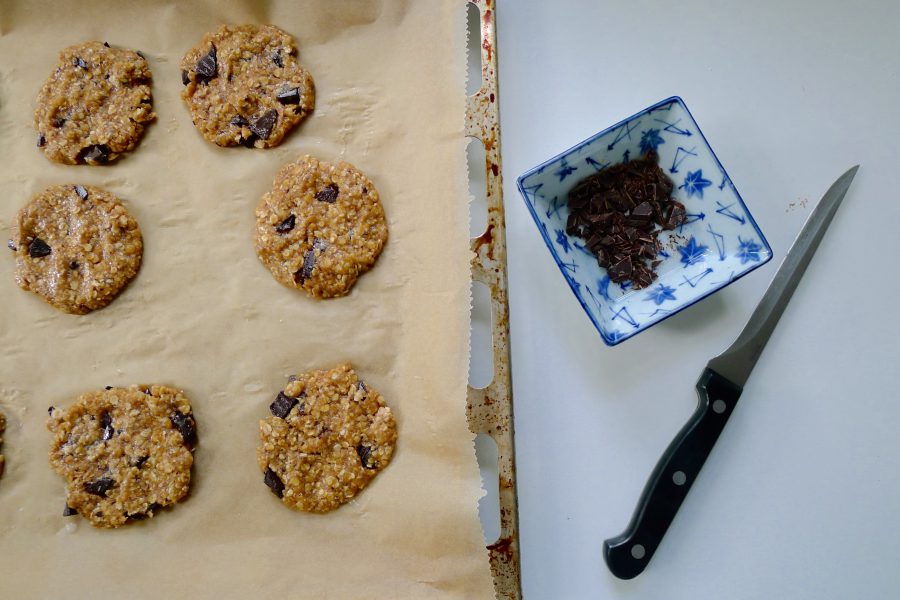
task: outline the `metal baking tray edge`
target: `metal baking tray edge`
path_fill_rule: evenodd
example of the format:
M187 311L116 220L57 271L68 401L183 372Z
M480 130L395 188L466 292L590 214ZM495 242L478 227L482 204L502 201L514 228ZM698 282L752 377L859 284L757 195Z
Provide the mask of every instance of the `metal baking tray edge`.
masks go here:
M468 388L467 416L472 433L489 435L496 443L498 455L500 520L500 537L488 546L496 598L503 600L519 600L522 596L521 587L513 413L509 335L509 316L504 208L502 192L502 169L500 147L499 98L497 71L495 0L465 0L466 4L473 4L480 12L482 84L478 92L467 98L465 135L482 141L485 151L485 165L488 219L485 231L471 240L473 280L484 284L490 289L492 312L493 379L484 389Z

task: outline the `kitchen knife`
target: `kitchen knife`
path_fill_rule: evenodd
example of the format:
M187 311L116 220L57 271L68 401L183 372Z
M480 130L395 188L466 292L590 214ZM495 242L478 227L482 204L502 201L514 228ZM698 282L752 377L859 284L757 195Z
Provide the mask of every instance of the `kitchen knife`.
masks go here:
M697 409L663 454L647 482L630 523L623 533L604 542L604 557L610 571L619 578L631 579L643 572L657 548L739 400L743 387L812 257L858 169L858 164L846 172L829 188L808 219L774 277L765 294L737 339L727 350L710 360L696 384L699 400Z

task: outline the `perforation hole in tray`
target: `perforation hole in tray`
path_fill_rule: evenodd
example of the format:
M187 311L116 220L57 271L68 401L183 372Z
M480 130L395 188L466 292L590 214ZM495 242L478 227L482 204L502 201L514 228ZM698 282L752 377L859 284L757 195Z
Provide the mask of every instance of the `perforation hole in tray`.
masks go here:
M481 433L476 436L475 445L482 481L486 494L479 502L479 514L485 538L486 546L494 543L500 535L499 472L498 459L499 455L496 443L489 435Z
M482 77L481 46L482 42L481 33L481 15L477 6L473 4L469 3L466 8L467 12L467 30L468 34L467 45L467 95L471 96L478 92L482 86Z
M479 138L470 137L466 150L467 154L469 181L469 191L472 197L470 207L470 237L477 237L484 233L488 223L486 165L486 155L483 143Z
M485 284L473 280L471 284L472 298L469 384L472 388L482 389L488 386L493 379L492 308L490 290Z

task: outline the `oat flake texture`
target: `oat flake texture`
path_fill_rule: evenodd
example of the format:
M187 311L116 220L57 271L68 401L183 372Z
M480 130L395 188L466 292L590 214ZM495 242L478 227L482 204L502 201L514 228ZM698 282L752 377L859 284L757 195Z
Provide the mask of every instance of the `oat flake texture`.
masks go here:
M396 424L392 413L380 393L360 380L350 365L342 364L332 369L308 372L291 378L270 409L273 414L259 423L261 444L257 452L258 463L267 485L288 506L297 510L311 512L326 512L336 509L356 496L391 460L397 439Z
M22 289L36 293L54 307L66 313L84 314L107 306L137 274L142 261L143 241L139 226L120 201L112 194L100 188L88 185L69 184L52 186L35 195L17 214L8 247L15 252L16 281Z
M333 165L307 155L282 167L276 175L272 190L264 195L257 209L256 250L260 259L269 269L277 281L289 287L301 289L314 298L330 298L347 295L360 275L371 269L387 241L388 233L383 206L373 183L350 163L342 162Z
M51 161L67 164L104 164L116 160L120 154L133 150L141 139L146 125L155 119L152 104L150 67L144 57L132 50L116 48L97 41L91 41L65 48L60 52L57 64L38 94L34 118L38 146Z
M48 427L52 435L49 456L51 467L67 481L66 506L90 521L95 527L112 528L154 517L160 509L176 504L187 495L190 488L196 430L190 403L181 391L164 386L135 385L127 388L112 388L83 394L68 408L51 408Z
M312 76L299 64L297 49L291 36L273 25L250 25L230 26L224 25L214 33L207 33L198 45L186 53L181 61L182 97L189 109L195 127L208 140L220 146L241 146L266 148L278 145L288 132L308 116L315 104L315 92Z

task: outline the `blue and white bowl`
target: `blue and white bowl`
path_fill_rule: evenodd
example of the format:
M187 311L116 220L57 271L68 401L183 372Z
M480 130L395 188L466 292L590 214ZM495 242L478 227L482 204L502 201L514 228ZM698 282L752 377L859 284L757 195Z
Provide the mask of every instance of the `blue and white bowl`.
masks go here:
M681 98L672 96L616 124L523 174L518 180L518 187L543 238L567 282L606 343L615 345L676 313L729 284L770 260L772 253L770 246ZM568 214L567 195L578 181L610 166L639 156L653 148L659 153L661 167L675 183L675 198L686 206L687 222L673 231L662 232L659 237L663 249L657 269L658 278L648 288L637 290L612 282L593 254L584 247L584 240L565 233Z

